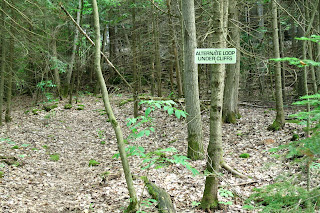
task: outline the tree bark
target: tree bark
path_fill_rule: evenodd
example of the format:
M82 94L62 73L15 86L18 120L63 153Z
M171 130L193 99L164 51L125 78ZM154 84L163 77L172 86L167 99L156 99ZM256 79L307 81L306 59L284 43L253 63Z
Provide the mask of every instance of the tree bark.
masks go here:
M72 52L71 59L68 72L66 81L67 83L67 87L68 93L73 92L71 91L70 90L70 86L72 74L74 66L76 53L79 37L79 31L76 26L74 37L73 43L73 47ZM82 5L82 0L79 0L78 5L77 13L77 17L76 21L79 26L80 24L81 15Z
M134 107L134 116L135 118L138 117L138 96L139 90L138 92L139 84L138 78L137 61L137 45L136 18L136 1L134 0L132 0L132 10L131 8L132 16L132 27L133 25L132 32L131 44L132 62L133 79L134 85L133 89Z
M276 113L277 111L275 122L274 120L273 124L268 127L268 130L272 130L275 131L279 130L283 128L285 124L283 105L281 75L281 66L280 62L274 62L276 63L275 68L275 80L276 100ZM274 56L274 58L280 58L279 38L278 31L278 21L277 8L277 4L276 0L272 0L272 16L273 36Z
M6 65L5 67L6 57L5 38L6 33L5 32L5 15L2 11L1 15L2 14L1 32L1 66L0 85L0 127L2 124L2 120L3 116L2 110L3 112L3 108L4 102L3 104L4 92L4 87L5 73ZM2 6L3 10L6 10L6 5L3 1Z
M207 210L219 208L218 195L218 187L219 181L218 174L221 167L222 157L222 118L223 96L224 86L225 68L225 64L212 64L211 91L210 119L210 139L207 152L208 153L207 166L207 170L212 174L206 177L204 193L202 198L200 207ZM213 44L215 48L225 48L226 44L225 43L224 32L226 32L225 25L224 14L225 8L228 4L227 0L221 1L214 1L212 13L212 17L214 17L213 24Z
M133 185L133 181L129 166L128 161L125 150L125 146L122 131L115 117L112 109L110 103L108 93L105 82L101 70L101 63L100 65L101 58L100 31L99 18L97 2L96 0L92 0L93 8L94 21L95 35L95 54L94 65L97 77L101 87L104 104L106 111L116 135L118 146L119 151L126 180L127 185L130 197L130 204L127 210L129 212L136 212L138 209L138 202L135 189Z
M195 15L194 6L194 0L184 0L182 3L182 12L184 20L184 28L185 26L184 35L184 76L184 86L186 107L186 111L188 114L187 118L188 138L188 151L187 155L190 159L195 160L202 159L204 158L203 141L202 125L200 107L199 97L198 76L198 68L195 62L195 50L197 46L196 39Z
M223 115L223 121L227 123L235 123L238 116L239 118L238 101L239 78L240 76L240 33L238 25L237 27L238 21L239 12L237 8L237 0L230 0L229 12L230 22L229 26L230 30L229 34L230 38L230 42L232 46L237 48L237 59L236 64L231 64L226 67L226 75L224 92Z

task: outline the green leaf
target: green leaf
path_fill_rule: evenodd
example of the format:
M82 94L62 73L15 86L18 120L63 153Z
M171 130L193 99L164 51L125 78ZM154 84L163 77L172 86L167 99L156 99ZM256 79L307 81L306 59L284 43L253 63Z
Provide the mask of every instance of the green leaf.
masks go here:
M144 136L145 132L145 130L141 130L136 136L136 138L139 138Z
M152 108L148 107L145 112L145 115L147 118L150 113L151 111L151 109Z
M180 110L176 110L175 113L175 115L179 120L181 116Z
M172 115L174 111L174 109L172 108L170 108L167 110L169 115Z

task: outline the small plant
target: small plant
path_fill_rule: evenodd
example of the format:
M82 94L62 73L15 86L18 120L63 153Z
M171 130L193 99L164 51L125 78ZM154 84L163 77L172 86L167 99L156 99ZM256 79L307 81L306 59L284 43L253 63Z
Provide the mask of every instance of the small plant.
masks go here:
M201 203L202 202L192 201L192 204L191 204L193 208L199 206Z
M65 104L64 107L64 109L71 109L73 107L72 104Z
M295 141L299 140L299 134L293 134L291 140L291 141Z
M48 145L43 145L42 147L45 149L49 149Z
M241 158L249 158L251 156L247 153L243 153L238 156Z
M58 161L60 159L60 155L58 154L52 154L51 156L50 154L50 159L53 161Z
M19 147L20 146L16 145L11 148L12 149L19 149Z
M89 162L89 166L98 166L100 163L93 159L92 158Z
M2 171L0 171L0 178L3 178L4 176L4 172Z
M105 141L101 141L101 142L99 143L103 145L107 143Z
M32 109L32 113L35 115L36 115L40 114L38 112L41 110L37 109Z
M219 189L218 190L219 194L221 197L230 198L230 197L233 198L234 196L232 192L226 189L221 188ZM232 201L222 202L224 201L219 201L220 204L228 205L232 205Z
M84 110L84 105L77 105L76 111L77 110Z
M150 198L146 200L144 200L141 202L141 206L143 206L147 208L151 208L155 206L156 206L157 202L158 201L154 199L150 199ZM142 210L138 210L140 211L137 211L137 213L146 213L146 212Z

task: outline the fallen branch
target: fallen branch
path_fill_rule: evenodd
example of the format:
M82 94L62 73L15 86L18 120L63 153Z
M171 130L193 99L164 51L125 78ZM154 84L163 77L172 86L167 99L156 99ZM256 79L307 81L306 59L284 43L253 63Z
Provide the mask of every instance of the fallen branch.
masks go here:
M245 175L240 173L240 172L237 171L232 168L226 163L224 162L221 164L222 168L223 168L235 175L236 175L242 178L248 179L249 177Z

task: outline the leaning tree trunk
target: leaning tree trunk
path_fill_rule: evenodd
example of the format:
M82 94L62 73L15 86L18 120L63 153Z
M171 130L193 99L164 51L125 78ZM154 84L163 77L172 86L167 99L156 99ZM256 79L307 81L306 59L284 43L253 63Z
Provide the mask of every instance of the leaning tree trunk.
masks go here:
M200 207L207 210L219 208L218 195L218 187L219 181L218 174L221 166L222 158L222 118L223 96L224 87L225 65L223 64L216 64L212 66L211 87L211 94L210 117L210 139L207 151L208 155L207 164L207 169L211 174L206 177L204 193L202 198ZM224 0L222 1L214 1L213 6L213 10L212 17L214 17L213 24L214 31L213 36L213 44L215 48L225 48L224 36L224 32L226 32L225 26L224 13L225 9L223 8L228 6L228 0Z
M229 15L231 21L229 26L230 30L229 37L230 35L230 41L233 47L237 47L237 59L236 64L231 64L226 67L226 75L224 92L223 115L223 121L227 123L235 123L238 116L238 89L239 85L240 67L240 33L237 21L238 19L238 13L237 4L237 0L230 0Z
M272 130L275 131L279 130L283 128L285 123L283 105L282 91L281 72L281 66L280 62L276 62L275 69L275 80L276 100L276 113L277 111L275 122L274 120L273 124L268 127L268 130ZM277 8L277 4L276 0L272 0L272 16L273 36L274 56L276 58L280 58L279 38L278 33L278 21Z
M100 60L101 62L100 39L100 32L99 17L97 4L97 0L92 0L93 8L94 21L95 35L95 57L94 64L97 77L100 84L100 87L102 91L102 95L106 111L116 135L118 146L118 148L120 155L125 176L130 197L130 204L127 210L129 212L136 212L138 209L138 202L135 189L133 183L133 181L128 162L126 154L125 147L122 130L116 119L110 104L108 93L104 79L102 74Z
M184 34L184 83L185 99L187 116L188 140L188 151L187 156L193 160L203 159L204 158L202 126L200 107L199 97L198 76L198 68L195 62L196 37L195 17L194 4L194 0L184 0L182 3L182 12L184 20L185 29Z

